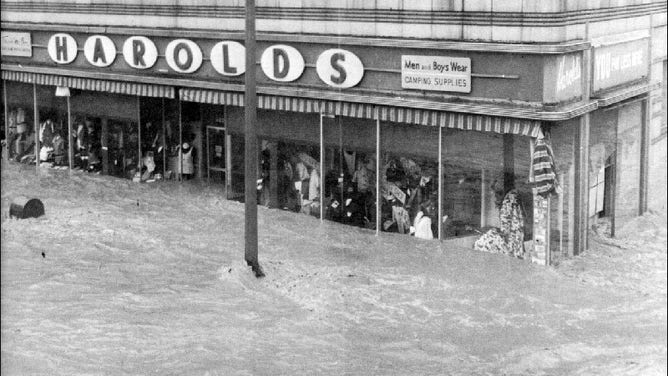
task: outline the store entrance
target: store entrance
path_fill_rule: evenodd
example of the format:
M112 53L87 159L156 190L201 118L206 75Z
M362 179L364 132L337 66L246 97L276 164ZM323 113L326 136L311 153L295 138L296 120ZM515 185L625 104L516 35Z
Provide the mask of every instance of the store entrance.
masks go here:
M211 183L217 183L224 184L228 173L227 167L229 167L227 151L228 151L227 142L226 131L224 127L207 125L206 130L207 177L207 180Z

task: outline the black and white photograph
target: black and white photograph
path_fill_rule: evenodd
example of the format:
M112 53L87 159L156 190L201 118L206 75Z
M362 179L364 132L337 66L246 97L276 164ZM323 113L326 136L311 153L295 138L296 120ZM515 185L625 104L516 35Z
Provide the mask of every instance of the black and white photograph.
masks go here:
M654 376L668 373L667 96L667 0L0 0L1 57L0 372L4 375L309 375Z

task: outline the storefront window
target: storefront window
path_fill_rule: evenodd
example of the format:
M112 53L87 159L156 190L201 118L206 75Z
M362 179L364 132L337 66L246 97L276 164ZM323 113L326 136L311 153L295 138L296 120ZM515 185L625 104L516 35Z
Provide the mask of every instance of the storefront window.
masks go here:
M55 87L49 86L37 86L38 127L35 131L34 112L34 98L33 85L13 82L5 82L7 98L7 152L10 159L24 163L34 164L36 158L35 154L36 140L40 141L38 156L44 166L63 168L68 165L67 154L67 119L65 98L55 96Z
M298 143L293 143L282 141L265 139L260 142L260 148L258 183L258 203L270 207L274 207L319 217L319 181L319 151L317 145Z
M402 234L414 234L420 237L430 239L438 237L438 167L437 160L416 156L385 153L381 165L381 230L387 232L396 232ZM438 141L437 137L434 142Z
M398 123L382 123L380 132L381 150L380 173L380 195L381 207L380 230L415 236L426 239L438 238L438 192L439 186L438 165L439 135L438 128Z
M375 121L373 120L323 114L322 119L324 159L323 214L325 219L357 227L372 229L376 229L376 161L375 157L376 142Z

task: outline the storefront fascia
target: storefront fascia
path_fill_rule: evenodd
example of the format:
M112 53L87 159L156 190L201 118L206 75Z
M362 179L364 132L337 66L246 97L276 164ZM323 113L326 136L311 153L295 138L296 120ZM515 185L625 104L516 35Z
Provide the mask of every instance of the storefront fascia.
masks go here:
M320 46L305 46L306 71L299 79L312 84L289 90L290 82L281 87L268 84L272 81L263 76L259 90L259 109L272 112L307 113L307 120L317 131L321 156L327 144L324 128L330 118L356 119L374 130L376 171L380 170L383 124L429 126L438 140L431 146L438 158L439 176L443 176L444 135L449 129L477 131L469 134L487 133L503 137L504 160L512 160L513 142L513 135L526 136L526 146L517 149L531 149L529 140L540 135L541 122L567 120L592 109L592 103L559 106L556 111L539 111L529 106L508 106L437 101L425 94L425 100L355 94L355 89L334 91L317 89L324 86L318 79L316 69L307 62L316 61L317 52L328 48ZM29 62L19 59L24 64L3 63L3 79L31 82L35 85L51 85L89 90L114 91L139 97L145 95L167 98L175 97L180 100L227 106L225 126L234 134L234 107L243 105L242 86L235 80L221 82L211 66L204 65L195 73L196 80L187 79L185 74L165 76L163 71L171 68L161 55L157 60L155 68L142 77L135 74L119 56L116 61L120 64L113 72L107 69L91 70L83 54L79 53L72 63L60 68L29 64L33 59L37 62L49 62L46 49L36 49ZM543 102L557 101L574 104L578 93L574 88L582 77L572 70L580 64L577 52L563 55L563 61L552 61L553 56L496 54L501 59L484 59L485 53L477 54L438 52L432 55L448 55L454 59L470 59L468 64L493 70L500 67L507 72L518 61L523 61L525 69L513 68L518 72L527 72L527 76L502 73L472 73L481 84L461 83L463 90L474 96L493 98L512 93L511 101L523 102L543 98ZM387 50L370 51L367 57L357 50L365 62L364 81L360 85L378 89L382 93L389 91L415 93L386 78L402 73L401 67L383 66L380 62L389 60L381 53ZM546 85L549 69L557 70L556 83L552 83L553 91ZM424 51L394 51L397 59L404 56L424 55ZM439 183L439 213L438 218L442 218L443 186ZM32 33L36 41L46 42L50 33ZM170 41L155 38L158 51L168 47ZM491 202L483 197L481 201L481 220ZM379 210L380 182L376 182L376 209ZM443 238L442 221L438 220L438 238ZM111 36L110 39L118 45L123 36ZM408 155L419 153L423 148L406 150ZM74 35L75 39L83 44L85 35ZM371 151L368 144L353 147ZM232 176L231 163L227 163L227 175ZM230 139L227 135L227 153L231 152ZM264 136L273 139L268 126ZM381 229L377 212L375 229ZM378 66L365 66L368 59ZM287 96L284 87L296 96ZM142 123L137 109L137 124ZM227 187L231 186L231 179L226 179ZM489 65L490 60L498 61L495 65ZM501 170L511 170L502 164ZM299 130L293 130L293 135L300 134ZM211 46L216 41L205 41ZM542 74L543 80L534 80Z

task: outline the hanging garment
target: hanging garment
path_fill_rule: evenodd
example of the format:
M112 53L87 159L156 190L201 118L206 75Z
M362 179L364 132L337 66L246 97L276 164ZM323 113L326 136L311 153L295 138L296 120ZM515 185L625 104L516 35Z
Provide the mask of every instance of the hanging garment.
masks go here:
M21 122L17 124L17 126L16 130L17 134L22 134L27 133L28 128L28 124L24 122Z
M49 160L51 158L53 150L53 148L45 145L40 148L40 160L41 162Z
M370 185L369 180L369 176L370 174L368 170L365 166L361 166L353 175L352 181L357 184L357 188L358 192L365 192L369 189Z
M549 137L545 137L541 134L536 140L532 157L532 175L530 181L534 184L534 188L537 194L546 197L553 193L560 193L561 189L557 179L553 153L550 143Z
M40 130L39 137L40 143L50 147L52 146L52 142L53 136L55 132L55 128L54 124L51 120L47 120L40 125Z
M297 155L297 158L303 162L309 169L318 168L319 168L319 162L309 155L305 153L302 152Z
M295 171L297 176L297 180L299 181L303 181L309 179L309 175L308 170L304 163L300 161L299 161L295 163Z
M183 144L183 149L179 148L179 155L181 155L182 161L182 169L181 174L194 174L194 165L192 153L194 148L191 147L186 143ZM182 151L185 149L185 152Z
M83 124L79 124L76 133L76 142L77 150L84 150L87 146L88 141L87 143L88 134L86 129Z
M425 239L432 239L434 238L431 227L432 223L431 218L423 215L425 214L421 211L419 211L416 216L414 223L415 233L415 237Z
M18 124L27 122L26 121L26 113L25 109L21 108L17 108L16 113L16 123Z
M62 136L58 135L57 133L52 140L53 148L54 155L57 156L64 155L65 153L65 141Z
M156 166L154 160L152 153L148 153L150 154L143 158L143 164L146 168L141 178L142 181L145 181L149 179L154 171Z
M320 191L319 193L320 183L320 177L318 172L317 169L313 168L309 179L308 200L312 200L311 201L315 200L319 197Z
M398 232L404 234L408 232L410 228L410 219L409 214L403 207L399 206L392 206L392 213L393 217L392 218L394 222L396 222L398 228Z
M65 161L65 141L60 134L56 133L53 139L53 150L54 162L58 165L62 165Z
M475 250L493 253L501 253L521 258L524 256L524 248L523 244L524 238L524 217L516 190L511 190L506 195L502 203L500 210L500 218L501 224L500 228L494 228L485 233L475 242L474 247Z
M344 151L343 155L345 160L347 169L350 174L354 173L355 169L355 162L356 156L355 152L352 152Z
M386 188L387 192L397 199L403 204L405 203L406 199L406 194L398 187L394 184L390 183L387 183Z
M15 134L16 132L17 123L16 116L16 110L11 110L8 115L7 117L8 121L9 134Z

